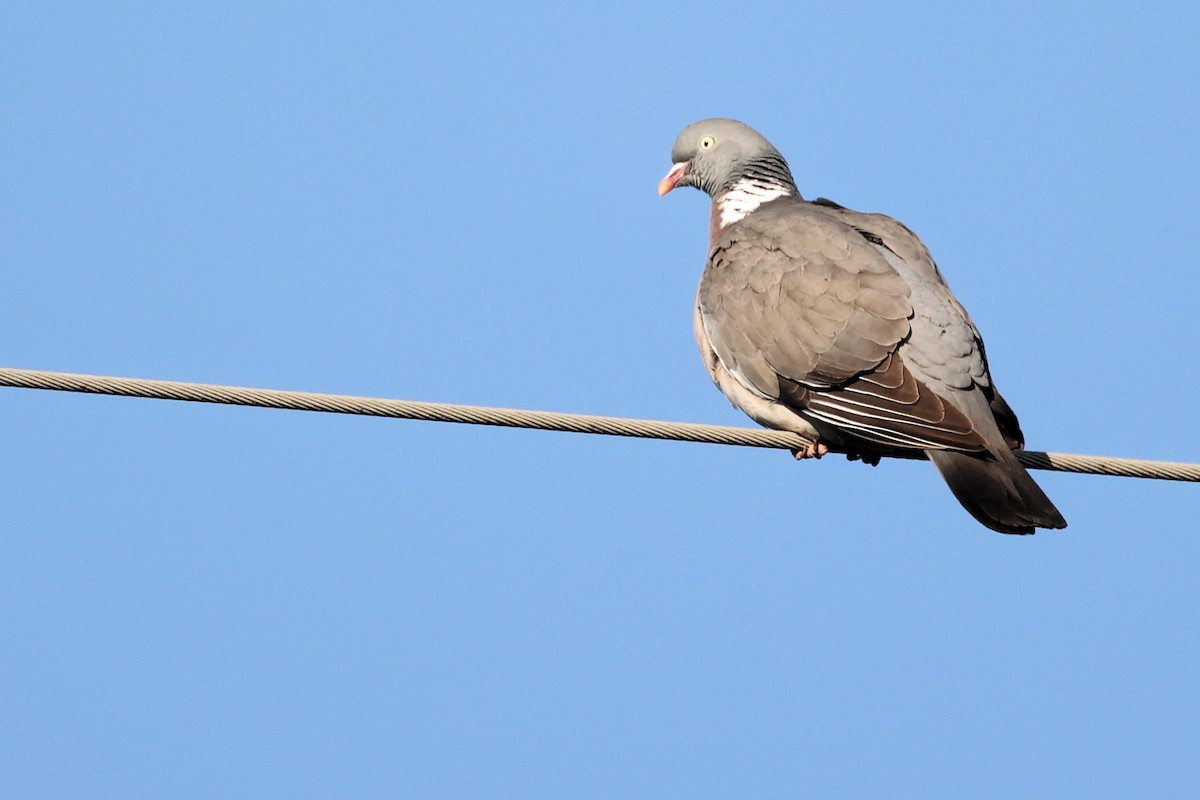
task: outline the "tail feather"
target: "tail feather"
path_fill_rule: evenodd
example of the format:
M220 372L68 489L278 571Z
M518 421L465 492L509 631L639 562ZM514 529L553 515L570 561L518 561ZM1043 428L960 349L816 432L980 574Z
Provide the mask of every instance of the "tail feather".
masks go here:
M963 507L982 524L999 532L1017 534L1032 534L1035 528L1061 529L1067 526L1065 519L1012 453L1008 449L998 449L994 452L975 454L946 450L928 450L927 454Z

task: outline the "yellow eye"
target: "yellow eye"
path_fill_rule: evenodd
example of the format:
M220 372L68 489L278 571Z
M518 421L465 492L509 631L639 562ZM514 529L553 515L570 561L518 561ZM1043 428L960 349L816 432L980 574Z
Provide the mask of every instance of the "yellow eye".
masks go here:
M700 150L705 151L711 150L716 145L716 141L711 135L706 135L701 138L699 145Z

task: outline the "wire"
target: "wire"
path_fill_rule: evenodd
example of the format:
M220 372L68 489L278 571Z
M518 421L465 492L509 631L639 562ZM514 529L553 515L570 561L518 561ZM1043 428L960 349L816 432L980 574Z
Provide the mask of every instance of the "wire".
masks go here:
M806 446L810 441L793 433L772 430L552 412L253 388L211 384L153 380L9 368L0 368L0 386L159 399L486 425L793 450ZM1016 456L1028 468L1056 471L1182 481L1200 482L1200 464L1194 464L1018 450Z

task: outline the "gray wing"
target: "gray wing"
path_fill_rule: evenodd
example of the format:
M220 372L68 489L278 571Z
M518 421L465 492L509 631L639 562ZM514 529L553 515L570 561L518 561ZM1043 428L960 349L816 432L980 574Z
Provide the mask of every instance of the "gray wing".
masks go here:
M715 354L738 382L761 397L781 402L820 422L877 444L924 449L985 450L985 440L968 418L909 366L902 350L913 336L914 300L908 281L876 246L855 229L797 199L771 202L722 232L713 245L698 296L700 318Z
M989 371L983 340L970 315L954 295L932 256L916 234L899 221L881 214L856 212L821 197L813 204L814 208L855 229L897 267L913 292L913 302L918 311L913 320L913 332L905 346L903 355L910 368L936 389L939 385L966 390L978 385L987 400L994 419L1009 449L1022 449L1025 441L1016 415L996 389Z

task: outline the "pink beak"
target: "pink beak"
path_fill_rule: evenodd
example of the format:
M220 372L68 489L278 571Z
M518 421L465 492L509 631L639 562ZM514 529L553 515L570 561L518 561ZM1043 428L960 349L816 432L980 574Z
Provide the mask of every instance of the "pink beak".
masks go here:
M680 162L675 164L662 180L658 183L658 194L661 196L666 194L675 188L682 177L686 174L689 164L688 162Z

